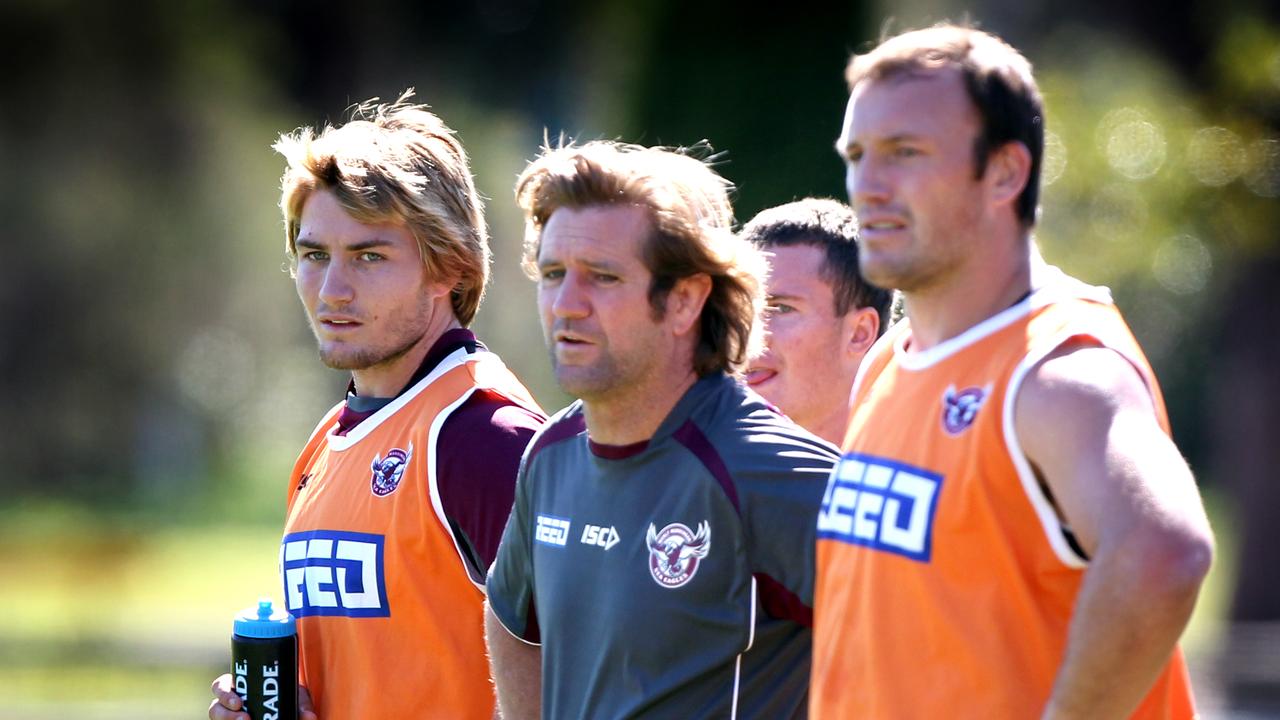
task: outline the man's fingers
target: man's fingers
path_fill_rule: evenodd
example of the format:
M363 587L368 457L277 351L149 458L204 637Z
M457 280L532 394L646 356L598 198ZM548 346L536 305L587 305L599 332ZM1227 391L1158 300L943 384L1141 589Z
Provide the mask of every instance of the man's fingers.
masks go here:
M306 687L300 685L298 691L298 707L300 714L299 720L318 720L309 692Z
M246 712L238 712L230 710L220 703L218 699L211 701L208 714L209 720L251 720Z
M234 693L230 674L224 674L214 680L210 688L215 698L210 705L208 714L209 720L250 720L246 712L236 712L242 709L242 702L239 696Z

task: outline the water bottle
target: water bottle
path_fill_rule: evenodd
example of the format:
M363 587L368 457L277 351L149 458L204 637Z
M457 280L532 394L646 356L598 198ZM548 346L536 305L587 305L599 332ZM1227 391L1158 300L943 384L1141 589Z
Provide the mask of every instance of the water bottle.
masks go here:
M235 617L232 639L232 672L234 689L243 701L243 708L253 720L297 720L297 653L295 620L288 612L273 609L271 599L262 599L256 608L248 608Z

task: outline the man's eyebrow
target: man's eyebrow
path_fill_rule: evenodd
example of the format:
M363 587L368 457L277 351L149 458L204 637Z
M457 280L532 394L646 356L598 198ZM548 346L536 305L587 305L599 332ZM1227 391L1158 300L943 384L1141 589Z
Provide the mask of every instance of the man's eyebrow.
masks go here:
M339 249L347 251L354 251L358 252L374 248L385 247L393 244L390 240L375 237L346 245L342 245ZM297 238L295 245L299 247L303 247L311 249L325 249L326 247L323 243L308 236Z
M890 144L904 142L919 141L922 136L914 133L901 133L874 140L875 144ZM835 141L834 145L835 151L839 154L847 156L850 149L858 147L862 147L863 143L856 140L846 141L843 135Z

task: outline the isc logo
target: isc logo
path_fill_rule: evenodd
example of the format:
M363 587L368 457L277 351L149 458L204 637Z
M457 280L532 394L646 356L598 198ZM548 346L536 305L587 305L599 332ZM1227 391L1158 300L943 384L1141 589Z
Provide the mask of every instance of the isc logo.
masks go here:
M942 476L889 460L854 454L844 456L829 480L818 521L818 536L887 551L928 563L931 555L932 523Z
M568 538L571 520L541 514L536 517L535 540L542 543L558 546L566 546Z
M588 524L584 526L583 532L580 541L583 544L594 545L604 548L606 551L610 549L620 541L620 537L615 527L603 527Z
M319 616L386 617L390 615L385 589L384 562L384 536L340 531L315 530L285 535L281 550L281 565L288 611L296 617Z

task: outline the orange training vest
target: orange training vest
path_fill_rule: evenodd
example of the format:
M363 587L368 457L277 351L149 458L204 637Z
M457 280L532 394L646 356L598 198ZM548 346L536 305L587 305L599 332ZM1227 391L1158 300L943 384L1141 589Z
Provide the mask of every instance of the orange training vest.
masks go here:
M298 459L292 475L281 560L287 604L298 618L300 682L307 686L322 719L440 718L490 720L495 704L483 638L483 577L472 578L441 507L435 476L436 438L446 418L478 388L490 389L529 409L538 408L526 390L494 354L461 350L448 357L425 378L343 436L333 435L340 405L324 418Z
M1151 370L1105 288L1092 288L1062 275L1023 302L918 355L906 355L902 348L910 330L906 321L891 329L864 362L854 393L854 407L843 459L833 475L819 520L811 713L813 718L1039 718L1049 696L1066 644L1068 626L1087 563L1073 548L1016 442L1011 407L1024 373L1067 340L1080 339L1117 350L1146 378L1162 425L1168 430L1163 401ZM1175 652L1134 718L1193 718L1191 689L1180 651Z

